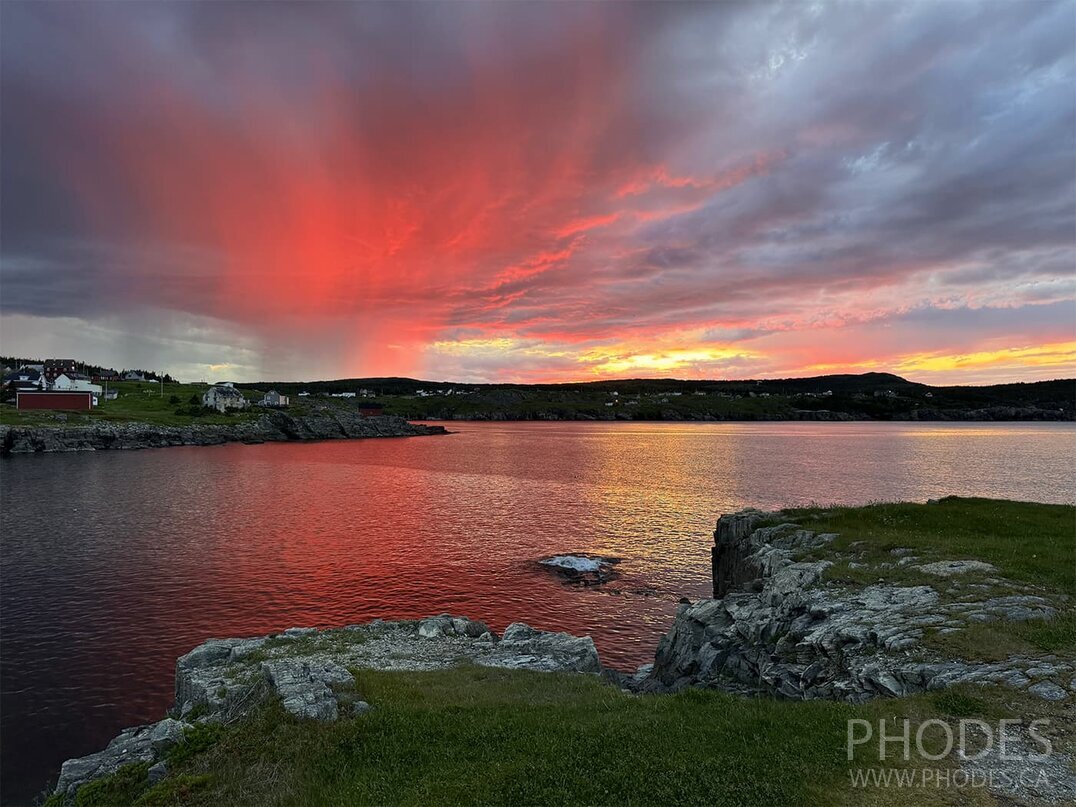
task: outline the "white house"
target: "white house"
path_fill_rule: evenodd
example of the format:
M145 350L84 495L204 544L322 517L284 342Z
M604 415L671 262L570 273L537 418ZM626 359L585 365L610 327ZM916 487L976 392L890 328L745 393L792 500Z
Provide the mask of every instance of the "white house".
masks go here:
M231 386L216 385L209 388L202 396L203 405L223 413L228 410L240 410L248 408L250 404L240 391Z
M61 391L71 391L90 392L97 396L101 395L103 391L102 386L92 383L89 377L78 373L61 373L54 379L51 389Z
M275 390L271 390L265 394L259 403L260 406L278 408L287 407L289 404L289 399L287 395L282 395Z

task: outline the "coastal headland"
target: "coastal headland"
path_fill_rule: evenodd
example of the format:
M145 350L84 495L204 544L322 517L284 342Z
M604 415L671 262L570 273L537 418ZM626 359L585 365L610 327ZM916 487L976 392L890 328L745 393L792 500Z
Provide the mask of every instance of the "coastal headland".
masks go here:
M9 426L0 424L0 455L9 455L100 450L130 450L179 446L206 446L237 442L251 444L268 442L422 436L448 433L442 426L414 424L395 416L367 416L341 408L326 407L300 415L279 411L265 411L250 419L238 419L233 423L193 423L182 425L168 425L138 422L91 421L69 425Z
M603 669L591 638L544 631L516 622L499 634L480 620L446 614L409 622L375 622L332 629L292 628L267 636L209 640L177 660L174 707L163 721L125 730L102 751L66 762L47 804L519 803L542 804L687 803L730 804L948 804L973 797L982 804L1070 804L1076 797L1076 624L1072 506L948 498L930 502L734 513L719 519L713 545L714 598L682 603L651 664L634 671ZM916 737L909 754L889 753L852 732L853 724L900 737L903 725ZM885 769L907 777L930 775L940 781L928 787L894 789L867 774ZM945 731L972 721L980 732L970 756L962 735L958 751ZM981 731L1008 731L1001 749Z

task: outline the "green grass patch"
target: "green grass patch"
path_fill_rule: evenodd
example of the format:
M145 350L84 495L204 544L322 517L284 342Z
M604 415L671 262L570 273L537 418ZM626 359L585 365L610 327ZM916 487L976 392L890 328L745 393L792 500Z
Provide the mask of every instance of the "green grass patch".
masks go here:
M1034 620L1022 622L1009 622L1001 621L973 624L957 632L943 635L928 633L924 638L924 645L953 656L973 661L989 661L1000 660L1015 656L1040 656L1046 654L1059 654L1072 655L1076 650L1076 613L1067 610L1050 621Z
M116 773L111 776L91 782L78 789L74 801L75 807L109 807L122 804L131 805L144 790L147 779L148 763L136 763L121 767Z
M212 783L212 777L205 775L178 775L167 778L156 785L142 792L140 796L132 803L132 807L169 807L186 804L197 791L207 788Z
M838 538L826 549L846 555L823 573L827 580L844 585L864 586L880 582L898 585L930 585L940 593L942 602L980 600L1030 592L1051 600L1059 612L1055 620L1003 621L976 624L948 633L927 629L923 646L952 656L977 661L1001 660L1016 655L1035 655L1076 652L1076 613L1072 598L1076 591L1076 508L1070 506L950 497L933 504L887 503L854 508L814 507L783 512L781 519L794 521L816 531L838 533ZM996 566L997 572L970 572L946 578L924 572L914 567L935 560L981 559ZM907 549L917 560L902 566L893 549Z
M948 497L935 504L884 503L861 507L816 507L785 511L785 517L815 531L839 533L832 548L846 552L850 543L865 541L872 552L885 553L898 547L910 548L925 561L941 559L979 559L997 566L1000 575L1015 581L1039 585L1071 595L1076 593L1076 507L975 498ZM886 577L902 572L886 570Z
M170 767L174 767L206 751L219 741L225 731L222 724L214 722L208 723L197 723L185 731L183 740L172 748L167 755L167 762ZM193 719L188 716L186 719Z

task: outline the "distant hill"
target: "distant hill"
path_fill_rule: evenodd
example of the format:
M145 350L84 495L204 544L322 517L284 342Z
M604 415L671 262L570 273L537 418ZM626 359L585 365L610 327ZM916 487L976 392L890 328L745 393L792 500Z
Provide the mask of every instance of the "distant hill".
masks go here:
M252 389L273 389L296 397L302 391L314 396L364 392L384 405L387 412L414 418L441 419L560 420L1072 420L1076 411L1076 379L980 386L933 386L910 381L890 373L866 373L765 380L728 380L628 379L550 384L478 384L429 381L407 378L361 378L308 382L262 382L237 385Z

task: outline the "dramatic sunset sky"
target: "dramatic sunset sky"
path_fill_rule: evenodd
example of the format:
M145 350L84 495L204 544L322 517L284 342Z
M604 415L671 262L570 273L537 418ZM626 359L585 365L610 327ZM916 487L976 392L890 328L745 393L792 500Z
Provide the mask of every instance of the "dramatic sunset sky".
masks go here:
M930 383L978 383L1076 376L1076 5L1070 2L668 3L26 3L2 2L2 263L0 293L2 352L168 370L183 379L305 379L382 375L477 381L573 380L633 376L744 378L887 370Z

